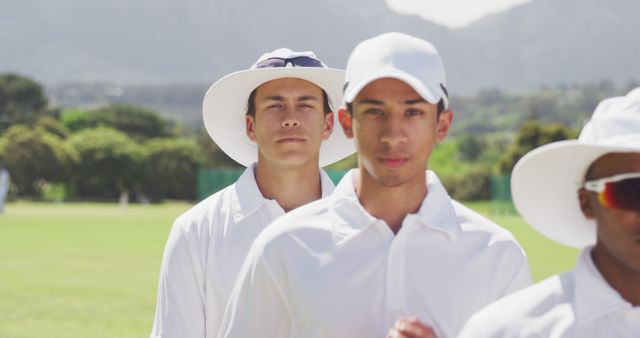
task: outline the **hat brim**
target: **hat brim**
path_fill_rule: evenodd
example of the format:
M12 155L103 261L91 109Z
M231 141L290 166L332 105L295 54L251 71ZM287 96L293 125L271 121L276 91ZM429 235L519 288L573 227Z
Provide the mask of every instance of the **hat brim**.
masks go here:
M608 153L619 152L640 152L640 138L622 146L585 144L575 140L557 142L545 145L526 154L514 167L511 178L511 188L514 205L525 221L545 236L559 243L576 248L581 248L596 243L596 224L594 220L587 219L581 211L578 196L578 191L584 182L584 177L589 166L598 158Z
M422 81L419 80L415 77L401 70L389 70L372 75L356 84L355 86L348 88L344 98L346 103L351 103L360 92L368 85L374 81L385 78L393 78L405 82L410 86L423 98L429 103L436 104L442 99L444 101L445 109L449 107L448 98L441 88L431 88L424 85Z
M219 80L208 89L203 102L203 117L206 130L215 143L231 158L244 166L248 166L258 160L258 149L256 144L248 138L245 128L245 116L247 108L247 101L251 92L263 83L280 78L298 78L314 83L323 89L327 94L331 107L334 111L342 103L342 87L344 80L344 71L330 68L291 67L287 68L269 68L245 70L230 74ZM355 146L353 142L347 139L340 127L334 113L334 129L330 137L322 143L319 154L319 163L321 167L334 163L350 155L355 152Z

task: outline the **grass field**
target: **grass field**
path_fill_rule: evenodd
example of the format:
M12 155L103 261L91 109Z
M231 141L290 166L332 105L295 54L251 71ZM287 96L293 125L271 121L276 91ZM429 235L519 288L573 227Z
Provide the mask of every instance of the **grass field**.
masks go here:
M70 338L109 337L148 337L153 319L157 281L161 256L173 218L189 208L189 204L133 205L125 209L113 204L48 204L18 203L8 205L6 214L0 216L0 338L35 337Z
M53 338L148 337L153 319L159 266L165 242L174 218L191 206L183 203L169 203L161 205L132 205L126 208L113 204L45 204L20 202L8 205L6 213L0 216L0 338L42 337ZM538 280L570 268L575 262L577 251L550 242L532 230L516 215L489 215L491 205L487 202L469 204L473 208L488 215L491 219L512 231L528 253L534 279Z

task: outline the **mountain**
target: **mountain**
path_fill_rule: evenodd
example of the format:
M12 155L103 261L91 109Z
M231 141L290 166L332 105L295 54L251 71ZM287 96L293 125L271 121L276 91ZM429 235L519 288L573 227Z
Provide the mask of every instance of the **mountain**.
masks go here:
M354 45L361 40L390 28L414 32L419 31L437 30L437 26L420 19L395 15L387 8L383 0L356 0L344 3L338 0L310 1L271 0L267 1L224 0L112 0L103 2L80 0L25 0L18 2L11 0L0 0L0 46L6 46L0 54L0 71L12 70L27 73L47 83L87 81L109 81L123 83L188 82L196 81L208 83L229 72L248 67L264 52L285 46L292 49L313 50L330 65L342 66Z
M492 88L515 91L560 83L580 83L609 80L619 83L640 79L640 21L635 18L640 11L640 2L635 0L535 0L507 11L489 16L463 28L451 30L413 16L400 15L391 11L383 0L269 0L120 0L100 1L74 0L0 0L0 72L13 71L29 75L48 85L75 82L107 82L121 84L144 84L211 83L227 73L248 67L264 52L285 46L297 50L312 50L329 65L343 68L351 50L359 41L382 32L396 30L423 37L433 42L441 52L447 69L450 92L471 95L481 89Z
M640 79L640 21L636 18L640 10L640 1L632 0L534 0L509 11L489 16L454 33L459 44L453 48L463 56L457 58L449 54L453 67L465 67L452 78L459 79L464 78L468 81L461 89L494 87L504 89L520 90L547 85L578 83L592 83L608 80L621 84ZM453 50L446 48L447 53Z

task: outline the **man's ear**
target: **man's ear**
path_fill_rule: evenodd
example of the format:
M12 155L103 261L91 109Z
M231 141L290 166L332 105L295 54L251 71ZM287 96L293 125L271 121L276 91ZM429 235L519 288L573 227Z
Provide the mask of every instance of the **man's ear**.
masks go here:
M351 114L345 107L341 107L338 111L338 116L340 124L347 138L353 138L352 122L352 118Z
M436 138L436 142L442 142L446 137L449 131L454 117L454 113L452 109L446 109L439 114L437 123Z
M245 130L246 134L251 141L256 142L255 127L255 122L254 117L250 115L246 115L245 120Z
M333 130L334 124L334 115L333 111L328 113L324 114L323 133L323 140L327 140L330 136Z
M589 191L581 187L577 192L581 210L584 216L588 219L594 219L595 217L594 209L593 204L593 200L590 195Z

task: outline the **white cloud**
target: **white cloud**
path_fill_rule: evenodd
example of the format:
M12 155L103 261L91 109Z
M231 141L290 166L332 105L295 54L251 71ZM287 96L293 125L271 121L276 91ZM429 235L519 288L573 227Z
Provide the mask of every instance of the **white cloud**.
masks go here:
M531 1L532 0L386 0L388 6L397 13L404 14L415 14L427 20L452 28L456 28L464 26L488 14L504 11L517 5Z

